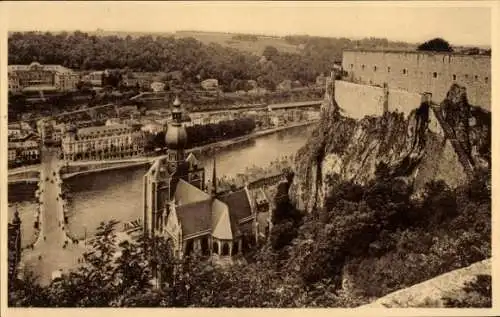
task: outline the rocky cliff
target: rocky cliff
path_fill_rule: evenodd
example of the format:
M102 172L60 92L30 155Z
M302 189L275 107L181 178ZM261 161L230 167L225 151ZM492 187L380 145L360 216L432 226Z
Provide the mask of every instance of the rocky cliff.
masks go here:
M386 113L379 117L372 116L357 120L342 116L330 88L327 93L323 107L321 120L305 146L298 151L294 164L296 176L290 190L291 199L299 209L310 211L315 208L321 208L324 202L325 196L338 180L350 180L363 184L373 178L378 164L383 162L392 176L402 178L412 185L416 194L429 181L440 178L453 187L466 182L468 174L456 152L456 145L449 141L463 142L468 154L483 158L483 164L488 158L489 143L483 140L489 138L489 123L487 119L488 114L480 113L486 117L474 118L467 101L465 88L453 85L446 99L438 108L443 114L453 131L457 131L456 136L430 129L429 125L440 126L429 104L415 105L416 109L406 117L400 113ZM461 111L467 106L467 112ZM471 151L470 148L482 150Z

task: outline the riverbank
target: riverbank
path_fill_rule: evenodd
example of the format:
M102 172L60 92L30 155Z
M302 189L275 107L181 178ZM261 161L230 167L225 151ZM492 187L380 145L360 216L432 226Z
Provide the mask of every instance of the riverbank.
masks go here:
M62 178L65 179L75 176L104 171L134 167L146 164L151 163L157 159L162 159L168 157L165 155L159 155L161 156L142 157L114 160L88 161L68 162L67 167L63 168ZM316 123L319 121L308 121L280 127L255 132L251 134L231 139L192 148L185 151L188 153L193 153L197 155L203 155L208 153L212 153L236 144L245 142L249 140L286 130L311 125Z
M19 174L26 173L30 173L34 172L38 173L40 169L41 164L35 164L37 165L32 165L8 169L8 174L9 178L12 176Z

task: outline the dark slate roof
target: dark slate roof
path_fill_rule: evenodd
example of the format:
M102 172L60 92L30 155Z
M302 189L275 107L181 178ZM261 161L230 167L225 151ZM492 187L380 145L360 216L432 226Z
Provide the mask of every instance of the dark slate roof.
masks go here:
M183 205L177 207L177 215L181 224L183 236L193 234L211 229L212 223L212 203L211 198L207 200L201 201L189 204Z
M237 220L235 221L239 221L245 218L251 216L252 212L249 200L246 193L244 189L242 189L217 198L227 204L229 209L230 215L231 218Z

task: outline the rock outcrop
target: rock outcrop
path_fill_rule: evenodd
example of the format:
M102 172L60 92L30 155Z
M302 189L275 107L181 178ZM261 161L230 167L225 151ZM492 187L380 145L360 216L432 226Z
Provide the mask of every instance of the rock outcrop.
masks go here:
M299 209L310 211L315 208L321 208L324 202L325 196L338 180L350 180L363 184L374 178L377 165L384 162L392 176L402 178L412 185L416 194L429 181L442 178L450 187L455 187L466 182L468 175L446 133L440 133L429 128L430 125L440 126L427 103L415 105L416 109L406 118L402 113L387 113L378 117L370 116L359 120L343 117L335 100L333 90L331 88L326 95L322 111L322 119L305 146L297 152L295 163L295 178L290 191L291 198ZM446 99L440 107L446 119L469 154L471 148L484 148L484 144L475 144L470 140L482 140L489 129L485 129L485 123L480 127L470 128L471 111L467 101L465 90L461 87L453 85Z

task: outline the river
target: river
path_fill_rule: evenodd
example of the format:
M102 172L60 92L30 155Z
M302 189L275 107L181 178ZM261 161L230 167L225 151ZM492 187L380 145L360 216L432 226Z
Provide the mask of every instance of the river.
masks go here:
M34 225L38 208L38 204L35 196L35 192L37 189L37 183L23 184L17 183L19 184L8 184L8 222L12 221L16 210L18 211L21 222L21 245L24 247L34 242L35 234Z
M68 203L69 228L72 235L79 238L91 236L102 221L117 220L124 222L135 220L142 217L142 188L143 176L147 169L147 165L125 169L108 171L92 174L76 176L65 181L71 193ZM253 139L221 150L216 153L199 157L201 163L205 166L207 179L211 177L213 162L213 155L216 155L217 169L217 177L223 176L232 177L244 172L246 168L254 165L265 166L280 157L294 155L299 148L304 145L311 131L314 126L298 127ZM122 230L121 224L117 229Z

